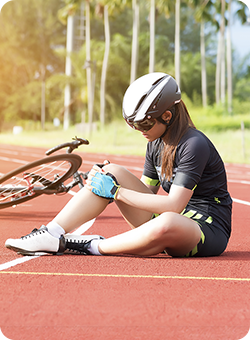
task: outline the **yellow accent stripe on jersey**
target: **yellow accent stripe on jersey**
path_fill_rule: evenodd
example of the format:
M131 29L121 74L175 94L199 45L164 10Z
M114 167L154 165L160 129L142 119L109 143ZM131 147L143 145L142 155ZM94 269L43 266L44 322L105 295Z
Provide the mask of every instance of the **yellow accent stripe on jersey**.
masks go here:
M160 186L160 182L159 179L152 179L144 175L142 175L142 181L146 184L152 186Z

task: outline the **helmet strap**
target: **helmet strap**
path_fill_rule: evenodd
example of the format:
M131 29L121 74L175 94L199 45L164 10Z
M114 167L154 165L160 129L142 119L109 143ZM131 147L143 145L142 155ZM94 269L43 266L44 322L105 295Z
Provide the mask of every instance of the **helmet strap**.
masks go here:
M158 121L164 125L166 125L166 129L165 131L160 138L163 138L166 134L169 127L173 122L175 118L175 105L172 109L171 107L171 110L169 110L172 114L172 116L170 120L168 121L163 120L161 116L156 118Z
M170 125L170 122L168 122L164 120L160 117L155 118L161 123L166 126L166 128L164 132L160 137L162 139L166 134Z
M165 136L168 130L169 126L170 125L165 124L166 126L165 132L159 137L161 139Z
M156 118L160 123L161 123L168 126L170 125L171 120L167 122L168 121L163 120L161 116Z

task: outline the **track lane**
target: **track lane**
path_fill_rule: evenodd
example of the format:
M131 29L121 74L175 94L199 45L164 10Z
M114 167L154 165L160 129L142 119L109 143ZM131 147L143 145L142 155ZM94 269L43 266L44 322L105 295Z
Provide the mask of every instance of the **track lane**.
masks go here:
M4 334L11 339L40 339L69 339L73 333L76 339L82 339L83 333L85 339L118 339L148 338L157 340L160 338L185 340L190 338L197 339L241 339L248 332L250 323L249 288L249 281L228 279L249 279L249 211L249 207L235 202L233 213L233 233L227 251L219 258L193 259L173 259L164 255L147 258L127 256L97 257L91 256L87 257L74 255L60 256L43 256L0 273L0 288L4 295L0 294L1 309L0 318L0 326ZM19 237L34 228L40 226L41 221L47 223L69 199L67 195L59 197L40 197L17 207L0 210L1 239L0 244L0 262L21 257L3 247L6 237ZM106 211L99 217L89 231L92 234L98 233L107 237L129 229L115 206L111 204ZM125 156L118 156L114 161L125 166L129 165L132 171L139 176L143 165L143 157L130 157L127 165ZM229 183L229 191L240 199L248 199L244 184ZM92 164L108 158L106 154L90 156L87 161ZM229 179L239 180L238 165L228 175ZM7 166L16 167L15 163ZM83 164L84 171L88 164ZM230 164L227 169L232 169Z

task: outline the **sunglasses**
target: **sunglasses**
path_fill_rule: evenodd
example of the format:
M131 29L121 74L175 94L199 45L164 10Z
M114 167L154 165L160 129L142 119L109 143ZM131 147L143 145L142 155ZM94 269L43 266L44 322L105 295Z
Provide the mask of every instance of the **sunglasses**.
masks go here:
M154 120L150 119L146 119L142 121L137 122L131 121L130 122L127 118L126 120L127 124L134 129L135 129L142 132L146 132L148 131L155 125L156 121L154 118Z

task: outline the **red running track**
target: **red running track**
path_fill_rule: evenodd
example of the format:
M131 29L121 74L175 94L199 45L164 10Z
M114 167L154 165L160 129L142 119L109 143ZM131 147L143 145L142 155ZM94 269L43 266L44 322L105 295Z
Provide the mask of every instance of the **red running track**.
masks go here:
M64 196L45 196L32 200L14 208L10 208L0 211L0 328L5 337L14 340L43 340L90 339L115 340L145 339L156 340L160 339L181 340L192 339L237 340L245 337L250 327L250 235L249 231L250 223L250 166L226 164L230 193L234 199L233 216L233 232L227 249L221 257L197 259L174 259L165 255L149 257L117 256L103 257L70 255L56 256L22 257L4 247L5 240L10 237L19 237L28 233L34 228L51 220L70 198L68 194ZM0 145L0 173L5 173L27 162L43 157L45 149ZM106 237L128 230L115 205L111 204L108 208L94 223L86 233L100 234ZM125 166L140 177L143 165L143 158L79 153L85 161L81 169L87 170L95 163L107 159Z

